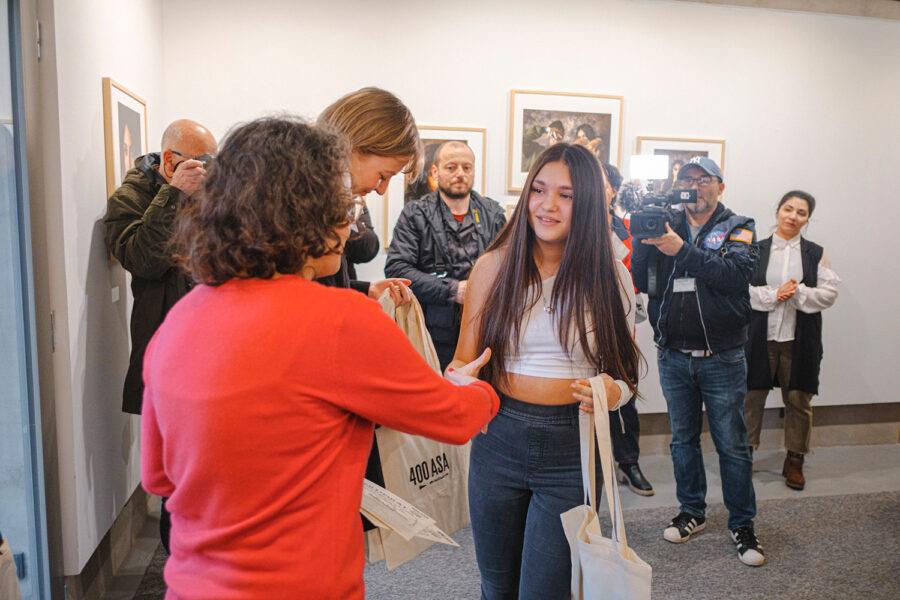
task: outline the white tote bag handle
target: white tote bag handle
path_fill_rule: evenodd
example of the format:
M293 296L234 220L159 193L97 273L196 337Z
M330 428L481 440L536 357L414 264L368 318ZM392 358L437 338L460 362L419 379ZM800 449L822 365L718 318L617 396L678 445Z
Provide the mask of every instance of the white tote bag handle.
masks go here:
M607 503L612 525L612 539L627 546L627 538L618 487L615 479L612 446L609 430L608 400L603 379L599 375L590 379L594 402L593 419L583 412L579 420L581 439L582 476L587 502L596 513L600 499L596 497L595 452L595 442L600 457Z

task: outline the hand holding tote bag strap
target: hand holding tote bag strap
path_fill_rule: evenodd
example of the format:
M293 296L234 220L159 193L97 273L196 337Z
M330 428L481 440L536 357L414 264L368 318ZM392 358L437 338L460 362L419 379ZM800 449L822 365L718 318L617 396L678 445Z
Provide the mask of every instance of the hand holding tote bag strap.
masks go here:
M615 480L611 441L609 435L609 417L605 386L598 375L590 380L594 398L594 416L582 412L579 420L581 441L582 475L587 505L576 507L560 516L572 553L572 599L577 600L645 600L650 598L652 569L628 545L618 488ZM612 529L610 539L602 536L596 511L595 438L598 445Z

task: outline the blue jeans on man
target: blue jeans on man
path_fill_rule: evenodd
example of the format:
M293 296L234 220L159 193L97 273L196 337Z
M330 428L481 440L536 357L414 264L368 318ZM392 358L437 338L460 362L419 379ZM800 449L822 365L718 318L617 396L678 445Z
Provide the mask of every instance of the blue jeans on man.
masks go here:
M676 349L658 348L658 363L661 387L668 405L668 413L672 434L671 451L676 482L677 497L682 511L696 517L705 517L707 484L700 441L704 405L706 409L710 433L719 457L724 503L729 512L728 527L732 530L752 524L756 513L755 493L752 482L752 459L744 417L743 404L746 391L746 363L743 346L705 356L693 356Z

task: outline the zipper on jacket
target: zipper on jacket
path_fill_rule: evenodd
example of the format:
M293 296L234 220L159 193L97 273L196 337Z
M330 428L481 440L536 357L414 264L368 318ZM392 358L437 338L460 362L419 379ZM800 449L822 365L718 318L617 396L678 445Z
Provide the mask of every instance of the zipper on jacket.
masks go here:
M711 349L705 324L700 301L699 296L699 288L695 288L695 294L699 315L700 320L703 331L706 344L707 351L712 355L712 351Z
M702 329L704 334L704 338L706 345L706 350L711 354L712 352L709 341L701 306L699 295L699 286L695 286L695 297ZM693 241L699 250L700 246L699 241L704 230L709 223L708 223L698 231L697 239ZM711 229L715 228L718 223L715 223Z
M712 352L704 319L701 305L699 297L699 287L695 283L695 288L694 292L698 310L698 313L702 328L707 351L712 355ZM702 238L701 233L703 233L709 223L707 223L699 229L696 238L692 241L691 245L700 248L699 240ZM682 311L681 309L682 324L683 326L683 300L682 302ZM690 227L689 222L687 227ZM675 271L673 268L673 275ZM717 222L713 227L718 224Z

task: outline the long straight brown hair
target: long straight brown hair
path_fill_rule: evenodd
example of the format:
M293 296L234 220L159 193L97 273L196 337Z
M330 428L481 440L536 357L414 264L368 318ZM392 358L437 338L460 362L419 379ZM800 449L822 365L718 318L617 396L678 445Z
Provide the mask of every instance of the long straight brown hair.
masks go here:
M509 223L487 251L505 250L492 290L479 316L478 348L491 347L492 359L482 370L482 376L493 385L507 381L506 360L518 352L523 317L539 300L540 273L534 257L536 237L529 218L528 202L535 177L547 163L563 162L569 170L574 195L570 228L550 299L557 321L559 339L568 354L573 323L580 344L585 354L598 371L627 382L630 389L636 392L640 355L628 326L621 293L623 285L631 285L630 281L620 282L615 262L604 198L604 176L596 158L584 147L571 144L556 144L543 151L531 167L518 203Z

